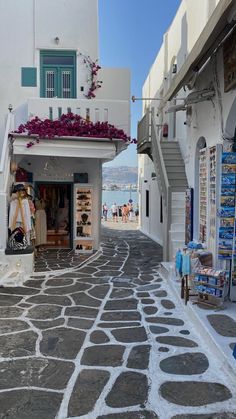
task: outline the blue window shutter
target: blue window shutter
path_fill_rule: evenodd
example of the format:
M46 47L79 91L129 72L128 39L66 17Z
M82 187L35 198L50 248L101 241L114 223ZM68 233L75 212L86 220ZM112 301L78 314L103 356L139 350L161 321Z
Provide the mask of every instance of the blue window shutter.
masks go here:
M22 67L21 70L21 86L24 87L36 87L37 85L37 69L34 67Z

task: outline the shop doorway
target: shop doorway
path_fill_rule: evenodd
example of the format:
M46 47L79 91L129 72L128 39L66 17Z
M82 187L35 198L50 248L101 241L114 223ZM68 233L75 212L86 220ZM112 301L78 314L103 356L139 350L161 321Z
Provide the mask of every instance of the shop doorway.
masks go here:
M73 194L72 193L72 184L66 183L42 183L37 182L36 187L38 191L38 196L44 201L47 223L47 239L46 248L60 248L64 249L73 247L73 238L72 233L73 229L72 216L72 210L73 206L72 201Z

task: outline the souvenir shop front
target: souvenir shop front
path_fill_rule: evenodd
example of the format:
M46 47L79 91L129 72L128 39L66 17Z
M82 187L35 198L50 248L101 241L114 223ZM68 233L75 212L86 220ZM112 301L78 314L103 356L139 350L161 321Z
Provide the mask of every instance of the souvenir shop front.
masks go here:
M187 301L192 287L200 303L208 305L219 306L227 299L231 301L236 301L236 236L235 232L236 218L236 143L232 140L210 147L205 146L199 150L198 166L198 184L195 190L189 187L186 192L186 207L185 248L177 250L176 259L176 268L182 278L182 295ZM196 227L193 223L197 223L198 235L196 238Z
M81 147L73 141L66 143L67 147L62 150L52 147L52 140L48 146L36 145L27 150L23 138L14 142L14 151L11 178L12 182L9 199L9 219L8 223L9 233L8 246L6 250L7 254L21 253L21 259L23 264L25 255L31 252L33 259L36 249L40 251L46 248L63 249L73 249L77 253L91 253L99 249L100 239L101 217L102 162L112 160L119 150L119 143L108 140L97 142L87 140L86 147L84 140ZM24 244L17 245L13 232L21 227L24 233ZM124 146L120 145L121 151ZM71 151L69 145L73 146Z

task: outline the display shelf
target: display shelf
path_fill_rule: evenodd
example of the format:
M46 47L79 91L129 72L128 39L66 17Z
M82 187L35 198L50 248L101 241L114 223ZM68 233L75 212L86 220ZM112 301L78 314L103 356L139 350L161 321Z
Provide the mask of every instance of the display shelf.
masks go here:
M205 242L206 241L207 231L207 159L206 157L207 149L202 149L201 151L200 149L199 171L199 195L200 199L199 206L200 221L199 230L199 238L201 242Z
M202 267L204 268L198 270L198 271L193 273L193 281L195 290L198 294L198 302L202 303L206 302L209 305L219 305L219 299L222 305L228 291L228 281L226 276L226 272L207 267L206 268Z
M93 228L92 223L93 220L92 215L92 187L89 185L76 184L74 187L75 216L74 231L74 248L76 253L91 253L93 250L93 237L92 232Z
M225 287L221 285L214 285L207 282L200 281L196 280L193 280L193 282L199 285L204 285L209 286L213 288L222 289Z

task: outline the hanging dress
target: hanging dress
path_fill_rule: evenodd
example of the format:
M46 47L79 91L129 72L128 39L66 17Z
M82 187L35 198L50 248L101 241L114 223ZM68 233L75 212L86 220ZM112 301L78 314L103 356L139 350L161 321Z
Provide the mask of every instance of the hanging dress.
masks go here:
M43 200L36 200L35 203L36 210L35 215L35 228L36 240L35 242L36 246L42 245L47 243L47 222L45 208L45 204Z

